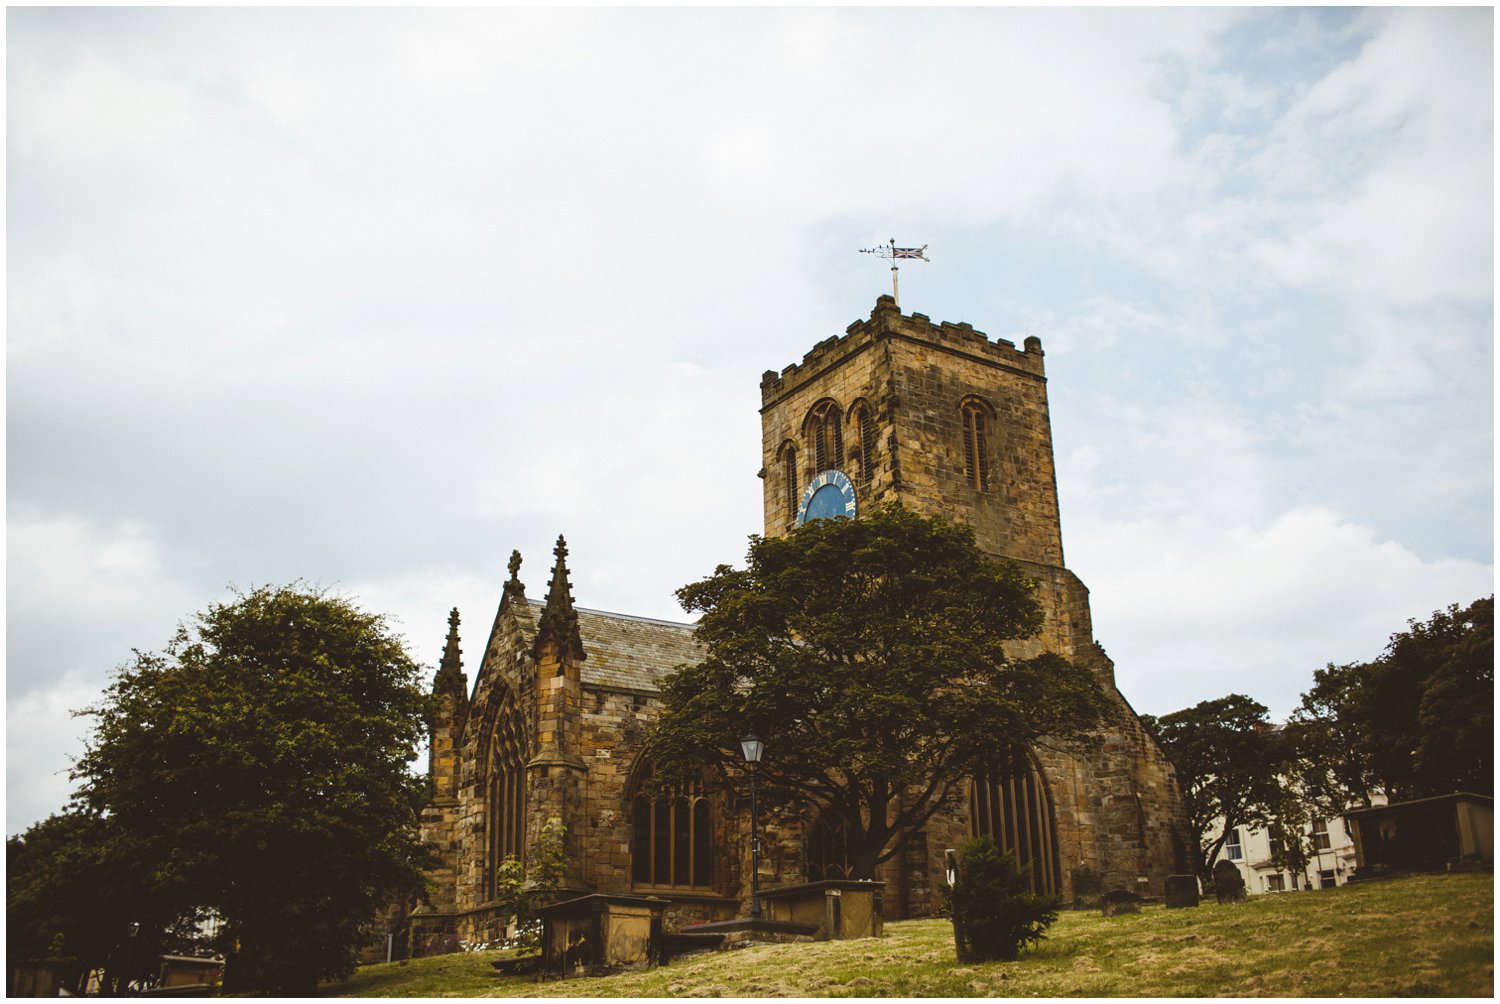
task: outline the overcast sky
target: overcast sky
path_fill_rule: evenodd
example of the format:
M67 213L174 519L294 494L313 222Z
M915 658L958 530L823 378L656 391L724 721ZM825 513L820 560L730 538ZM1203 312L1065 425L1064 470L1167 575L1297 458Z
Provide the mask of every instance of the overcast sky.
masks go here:
M68 712L91 702L132 649L160 650L179 621L239 588L304 579L390 615L419 661L435 666L454 605L472 675L515 547L530 595L544 595L554 537L567 534L576 602L589 607L683 620L672 590L742 556L761 524L758 379L865 316L890 283L886 263L855 251L889 239L930 249L900 272L902 309L1045 345L1067 563L1091 589L1096 633L1136 709L1158 714L1238 691L1286 716L1323 664L1371 659L1407 620L1493 592L1493 28L1491 10L404 10L12 9L8 10L7 832L63 806L83 724Z

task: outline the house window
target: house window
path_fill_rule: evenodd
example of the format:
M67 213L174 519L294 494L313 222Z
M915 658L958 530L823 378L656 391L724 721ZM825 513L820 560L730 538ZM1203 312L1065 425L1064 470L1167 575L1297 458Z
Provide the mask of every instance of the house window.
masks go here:
M970 487L982 491L987 490L989 475L988 464L987 423L986 407L978 400L970 400L963 404L961 411L963 434L965 477Z
M1265 886L1267 892L1280 892L1285 890L1285 884L1284 877L1280 874L1265 876Z
M1334 888L1336 885L1336 876L1334 870L1321 870L1319 873L1319 887L1325 889Z
M705 888L711 886L712 828L710 808L701 781L695 781L682 789L638 790L632 801L632 881L635 886ZM649 767L636 787L640 787L650 776Z
M1328 850L1332 847L1326 818L1317 817L1312 820L1313 843L1316 850Z
M807 854L807 881L817 881L850 878L848 847L849 837L847 820L824 809L809 832Z
M1002 852L1013 851L1019 865L1032 865L1032 888L1034 892L1049 895L1057 893L1059 887L1060 867L1050 794L1042 776L1029 756L1019 752L1008 769L972 778L970 786L970 832L972 837L991 836Z
M1236 828L1230 831L1225 847L1227 860L1236 861L1243 861L1243 848L1240 829Z
M484 784L486 799L486 830L488 850L488 877L491 896L498 894L499 868L507 858L525 861L526 759L524 721L514 696L507 688L501 698L501 709L489 743L490 770Z
M804 426L804 436L813 455L817 472L841 467L843 459L842 416L838 406L832 400L824 400L812 409Z

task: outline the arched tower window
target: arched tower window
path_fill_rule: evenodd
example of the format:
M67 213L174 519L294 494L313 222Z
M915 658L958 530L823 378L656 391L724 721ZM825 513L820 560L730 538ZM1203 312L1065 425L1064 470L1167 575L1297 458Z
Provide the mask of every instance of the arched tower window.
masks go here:
M632 802L632 882L635 887L709 888L712 882L712 813L700 779L678 789L664 789L652 792L642 786L652 773L649 764L638 780Z
M1049 895L1058 893L1060 882L1060 867L1052 803L1046 782L1030 755L1020 753L1015 756L1009 769L972 778L970 786L970 832L972 837L991 836L1002 851L1014 851L1018 865L1032 864L1032 892Z
M858 440L857 455L857 476L860 484L866 486L873 480L875 444L875 428L872 410L868 402L862 400L855 403L850 409L850 424Z
M847 821L842 817L825 809L818 817L809 831L807 841L807 878L809 882L838 879L849 879L851 872L848 853L849 835Z
M485 784L487 856L489 895L497 895L499 868L506 858L525 861L526 795L525 763L527 758L523 718L513 693L505 687L495 728L489 743L489 770Z
M988 429L993 413L985 403L977 399L968 399L961 406L965 472L966 479L970 487L982 491L987 490L989 483L989 468Z
M787 519L794 519L798 510L800 489L797 465L797 449L791 441L787 441L780 449L780 461L784 485L783 489Z
M837 404L831 400L825 399L817 404L810 412L804 426L804 438L812 452L816 470L821 471L841 467L843 460L842 415Z

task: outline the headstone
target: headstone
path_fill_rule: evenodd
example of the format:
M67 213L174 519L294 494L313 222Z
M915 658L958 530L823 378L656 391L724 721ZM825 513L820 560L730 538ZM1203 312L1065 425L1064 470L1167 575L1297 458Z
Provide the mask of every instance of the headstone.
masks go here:
M1124 914L1139 914L1141 909L1141 897L1136 893L1126 890L1112 890L1105 893L1101 899L1101 911L1104 916L1112 916Z
M1200 893L1196 876L1189 874L1168 875L1165 882L1165 907L1170 908L1198 907L1200 903Z
M1240 902L1246 899L1246 891L1244 881L1239 868L1230 861L1220 860L1214 865L1213 876L1215 893L1218 903Z
M1071 874L1073 893L1073 905L1075 909L1089 908L1098 905L1101 888L1101 883L1098 873L1092 869L1085 866L1071 870Z

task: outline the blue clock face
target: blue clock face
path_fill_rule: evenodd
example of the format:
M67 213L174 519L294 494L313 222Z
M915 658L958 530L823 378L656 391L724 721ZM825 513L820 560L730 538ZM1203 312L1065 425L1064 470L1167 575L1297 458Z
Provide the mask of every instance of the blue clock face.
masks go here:
M827 470L818 474L803 493L795 524L800 526L811 520L836 517L852 518L856 515L857 501L854 486L844 474L836 470Z

